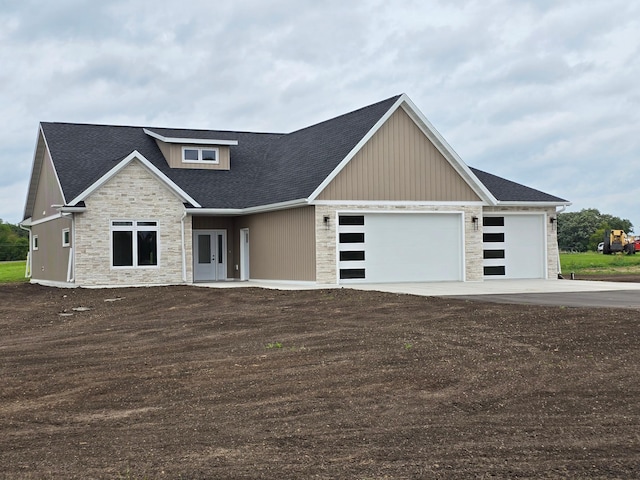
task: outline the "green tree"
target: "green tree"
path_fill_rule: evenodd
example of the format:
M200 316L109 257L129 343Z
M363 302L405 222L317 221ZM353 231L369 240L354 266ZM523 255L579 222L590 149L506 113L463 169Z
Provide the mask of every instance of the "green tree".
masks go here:
M562 213L558 215L558 242L560 250L573 250L580 251L595 250L599 242L603 241L604 235L604 231L608 229L621 229L628 233L633 232L633 224L628 220L617 217L607 214L602 214L596 209L584 209L578 212L574 212Z
M5 223L0 218L0 261L23 260L25 259L28 251L28 233L21 229L16 225Z

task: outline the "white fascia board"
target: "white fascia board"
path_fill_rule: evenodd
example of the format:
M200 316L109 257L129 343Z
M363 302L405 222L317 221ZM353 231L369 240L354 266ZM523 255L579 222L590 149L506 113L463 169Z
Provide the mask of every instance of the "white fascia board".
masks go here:
M245 215L286 209L300 207L309 205L309 202L305 199L299 199L295 200L283 202L240 209L210 208L187 208L186 212L191 215L195 216L200 215L217 215L221 216L238 215Z
M482 182L481 182L444 138L438 131L410 99L405 93L401 97L404 110L414 121L423 132L452 166L467 182L472 189L484 200L490 204L497 204L498 201Z
M42 130L42 126L40 124L40 129L42 133L42 137L45 145L45 149L51 161L51 164L54 174L58 188L62 197L62 201L66 203L66 198L59 179L53 158L51 154L47 140ZM46 154L45 156L44 158L46 158Z
M315 190L309 197L309 201L313 202L320 194L335 178L346 166L351 160L373 136L398 108L402 103L405 96L403 93L394 104L378 121L362 139L356 145Z
M555 207L562 206L566 207L572 205L572 202L541 202L509 201L498 201L497 206L520 207Z
M171 191L182 200L198 207L201 205L196 201L170 179L136 150L135 150L110 170L66 205L68 207L76 206L77 203L84 200L117 174L133 160L137 160L148 170L168 186Z
M36 145L34 151L30 180L30 184L27 193L25 204L25 210L24 215L30 214L33 212L26 212L30 207L33 208L33 205L29 205L29 199L32 192L32 188L36 190L33 193L33 201L35 204L35 198L37 191L40 176L44 167L45 158L48 156L51 160L51 165L58 189L64 202L66 202L64 191L62 189L58 174L52 157L50 151L46 137L42 128L41 122L38 126L38 132L36 136ZM40 170L38 174L38 181L35 182L35 186L32 182L36 167L36 163L38 159L38 149L40 141L41 137L42 139L44 149L41 156L42 160L40 164Z
M229 146L238 145L238 141L234 140L201 139L189 138L166 137L145 128L142 130L148 135L156 139L166 143L181 144L188 144L211 145L227 145Z
M29 217L20 222L18 224L19 227L23 227L28 228L32 226L32 217Z
M481 201L388 201L384 200L380 201L358 200L355 201L351 200L318 200L309 203L312 205L337 206L394 206L392 207L400 206L419 207L442 206L486 206L487 204Z
M62 213L56 213L58 214L51 215L35 221L33 221L30 217L28 225L25 220L25 222L21 222L21 226L22 225L26 227L30 227L49 222L50 221L62 218Z
M86 211L88 207L70 206L61 206L58 210L62 213L82 213Z

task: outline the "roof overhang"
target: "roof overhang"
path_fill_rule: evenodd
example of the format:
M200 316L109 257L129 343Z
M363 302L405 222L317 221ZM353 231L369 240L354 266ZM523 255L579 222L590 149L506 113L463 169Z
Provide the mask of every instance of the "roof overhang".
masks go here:
M134 161L138 161L146 169L155 176L162 182L179 198L184 202L198 207L201 205L163 173L141 154L136 149L115 166L63 207L67 208L80 206L77 204L83 201L121 171L125 167Z
M62 213L82 213L86 211L87 210L87 206L69 206L63 205L65 206L61 206L57 209Z
M238 145L238 141L234 140L207 139L201 138L188 138L170 137L166 137L153 131L146 128L143 128L144 133L152 137L165 143L180 144L187 144L210 145L225 145L229 146Z
M25 203L25 209L23 215L25 219L32 216L39 181L46 157L51 157L49 148L45 134L41 122L38 127L38 131L35 149L33 159L29 186ZM61 198L66 201L64 192L61 185L55 165L52 160L50 164Z
M186 207L186 212L193 216L198 216L202 215L211 216L236 216L267 212L293 208L306 206L310 205L308 199L297 199L290 201L277 203L266 205L235 209L231 208L198 208Z
M519 207L542 207L546 208L551 207L566 207L572 205L572 202L564 201L566 202L533 202L511 201L498 201L496 206Z

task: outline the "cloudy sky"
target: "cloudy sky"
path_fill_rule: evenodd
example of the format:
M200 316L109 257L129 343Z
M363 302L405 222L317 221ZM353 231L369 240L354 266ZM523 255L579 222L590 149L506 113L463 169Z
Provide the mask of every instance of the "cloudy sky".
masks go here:
M178 1L0 0L0 219L16 224L22 217L39 121L54 121L282 132L294 130L405 92L469 165L573 201L569 211L592 208L631 220L640 233L640 3L627 0L319 0L306 2L298 0L184 0Z

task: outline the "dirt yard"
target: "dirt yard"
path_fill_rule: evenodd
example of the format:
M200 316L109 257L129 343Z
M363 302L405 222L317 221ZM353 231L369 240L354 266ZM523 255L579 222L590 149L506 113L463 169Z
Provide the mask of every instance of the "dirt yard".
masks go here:
M0 479L267 479L564 478L638 478L640 474L640 333L638 311L509 305L367 292L344 289L291 292L243 288L215 289L184 287L90 290L62 290L25 284L0 285Z

